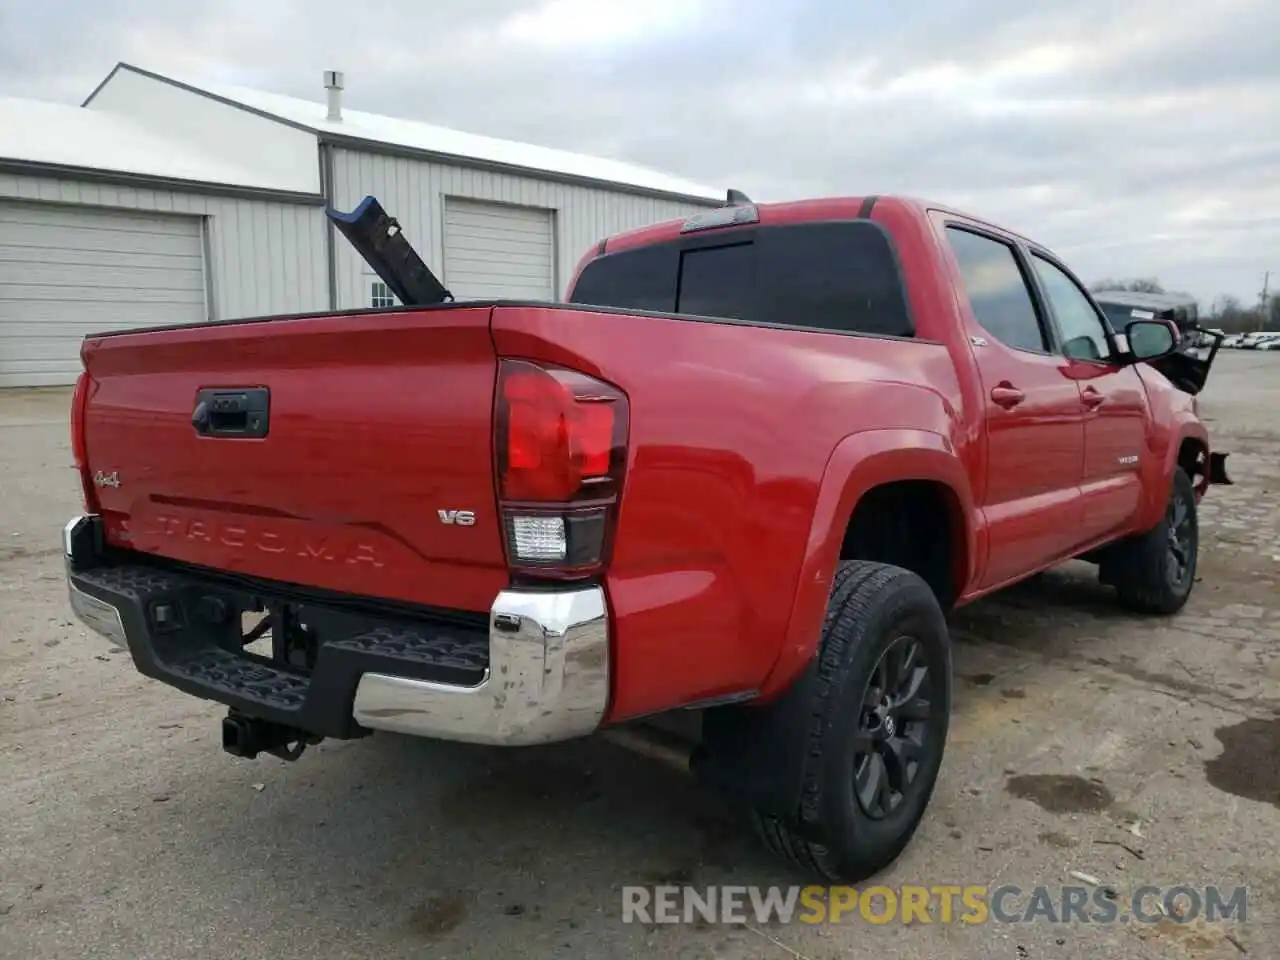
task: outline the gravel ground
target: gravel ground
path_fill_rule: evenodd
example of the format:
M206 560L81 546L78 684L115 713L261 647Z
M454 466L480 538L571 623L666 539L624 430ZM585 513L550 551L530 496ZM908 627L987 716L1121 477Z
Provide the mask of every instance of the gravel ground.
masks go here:
M1280 514L1273 502L1280 485L1280 355L1225 351L1203 405L1239 485L1214 489L1203 506L1201 581L1184 613L1164 622L1121 614L1084 564L1071 564L953 616L958 682L955 720L938 792L917 838L881 883L1065 885L1074 869L1116 886L1122 898L1140 884L1248 886L1248 921L1137 924L867 923L854 912L838 925L622 924L622 884L794 884L798 880L759 849L722 804L676 773L599 741L509 753L382 735L358 742L323 744L296 763L233 760L219 750L219 709L137 676L128 659L71 622L61 570L59 530L79 504L67 441L65 391L0 393L0 951L3 958L189 958L611 957L882 958L1280 957L1280 593Z

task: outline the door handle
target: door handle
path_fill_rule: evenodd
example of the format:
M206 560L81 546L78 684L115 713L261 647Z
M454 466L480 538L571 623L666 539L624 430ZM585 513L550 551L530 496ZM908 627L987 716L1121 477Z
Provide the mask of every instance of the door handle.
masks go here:
M1020 390L1014 387L1006 381L995 386L991 389L990 396L992 401L1003 408L1010 409L1021 403L1025 398L1025 394Z
M197 392L197 403L191 417L191 423L196 433L204 437L262 438L267 435L269 427L269 391L265 388L245 388L241 389L202 389Z
M1084 387L1081 392L1081 398L1082 402L1086 408L1091 410L1095 409L1105 401L1105 395L1098 391L1092 387Z

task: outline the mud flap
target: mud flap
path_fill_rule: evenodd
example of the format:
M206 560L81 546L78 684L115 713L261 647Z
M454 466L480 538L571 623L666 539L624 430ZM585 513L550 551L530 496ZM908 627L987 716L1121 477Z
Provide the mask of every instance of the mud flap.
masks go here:
M1233 481L1229 477L1226 470L1226 460L1229 455L1228 453L1210 453L1209 478L1211 484L1226 485L1233 485Z

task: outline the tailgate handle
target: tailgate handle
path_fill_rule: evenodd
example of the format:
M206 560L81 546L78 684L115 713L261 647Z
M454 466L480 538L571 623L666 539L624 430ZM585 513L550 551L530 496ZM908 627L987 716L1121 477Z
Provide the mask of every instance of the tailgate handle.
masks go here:
M259 438L267 436L269 425L269 391L265 388L206 388L198 391L191 421L196 432L202 436L221 438Z

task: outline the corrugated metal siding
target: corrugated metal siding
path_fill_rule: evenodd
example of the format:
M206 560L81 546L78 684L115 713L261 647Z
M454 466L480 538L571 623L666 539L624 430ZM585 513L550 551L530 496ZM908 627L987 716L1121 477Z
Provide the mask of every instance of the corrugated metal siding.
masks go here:
M442 281L457 299L497 298L547 300L555 299L555 261L554 216L553 211L446 197L444 219L444 267Z
M555 211L557 258L555 284L556 296L562 296L581 256L604 238L620 231L690 214L707 208L696 204L611 192L605 189L542 181L532 178L349 150L334 150L334 203L339 209L351 210L368 194L376 196L384 208L401 223L409 240L436 275L443 275L444 197L500 202ZM339 235L336 245L338 301L340 308L369 306L369 283L374 274Z
M328 292L323 210L315 206L220 197L0 173L0 198L25 199L125 209L192 214L209 218L210 273L213 286L213 312L216 319L328 309Z

